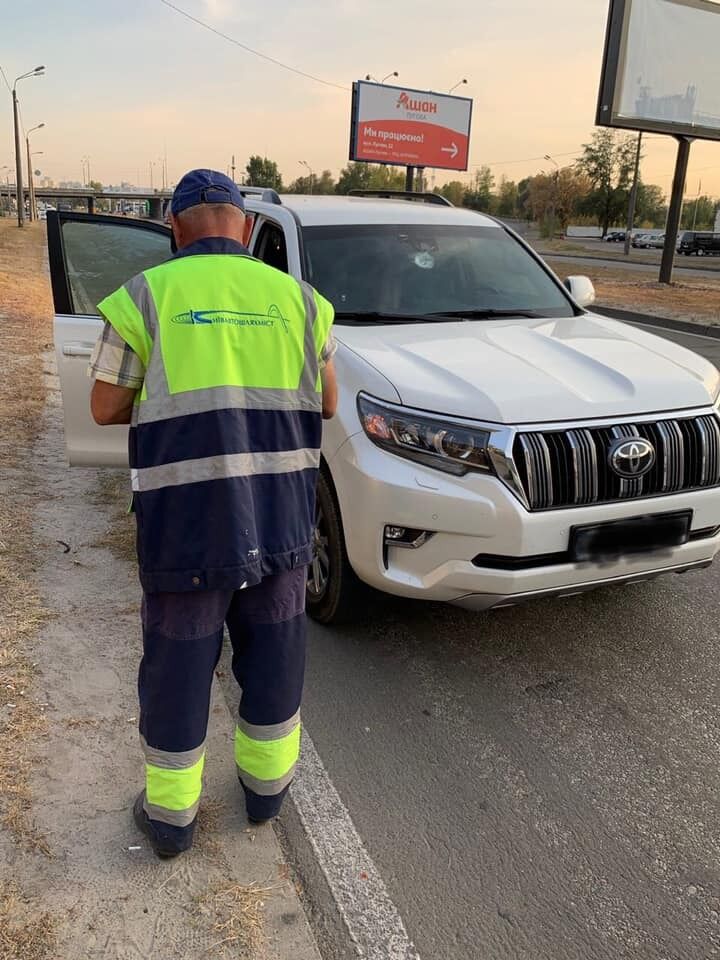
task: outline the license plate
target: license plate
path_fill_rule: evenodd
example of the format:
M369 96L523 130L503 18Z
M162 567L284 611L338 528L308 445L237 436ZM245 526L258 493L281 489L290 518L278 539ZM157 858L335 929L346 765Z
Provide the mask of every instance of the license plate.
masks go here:
M598 524L572 527L570 539L570 553L572 560L579 562L615 560L623 556L656 551L668 550L688 542L690 534L692 511L648 515Z

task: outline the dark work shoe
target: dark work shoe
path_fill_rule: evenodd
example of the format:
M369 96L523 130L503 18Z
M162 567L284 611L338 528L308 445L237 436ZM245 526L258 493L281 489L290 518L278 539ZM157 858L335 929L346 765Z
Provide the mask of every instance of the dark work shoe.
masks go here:
M143 790L138 796L134 804L133 813L134 820L138 828L145 836L149 841L154 852L159 859L170 859L179 855L184 850L167 846L157 839L149 818L143 806L145 793Z

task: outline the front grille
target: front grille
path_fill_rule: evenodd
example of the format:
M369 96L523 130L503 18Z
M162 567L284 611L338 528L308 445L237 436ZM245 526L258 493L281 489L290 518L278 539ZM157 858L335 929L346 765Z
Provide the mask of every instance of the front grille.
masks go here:
M647 497L720 485L720 421L712 414L698 417L596 427L586 427L517 434L513 448L513 458L531 510L539 510ZM614 472L609 463L610 449L617 440L641 437L653 444L656 452L655 464L648 473L638 479L623 479Z

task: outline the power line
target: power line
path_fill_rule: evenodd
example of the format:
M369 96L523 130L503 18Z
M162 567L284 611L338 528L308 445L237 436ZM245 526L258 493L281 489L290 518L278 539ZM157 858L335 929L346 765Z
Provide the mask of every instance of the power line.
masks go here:
M0 72L9 92L12 93L12 89L4 70L0 64Z
M168 0L159 0L163 4L188 20L257 57L304 78L326 86L339 89L347 92L349 88L340 84L325 80L296 68L252 48L244 44L235 38L221 31L177 6Z
M546 159L546 156L539 156L537 157L511 160L497 161L481 163L473 163L470 165L476 167L485 166L493 166L504 165L533 162ZM572 151L565 153L556 153L552 156L559 157L575 157L583 155L577 151Z

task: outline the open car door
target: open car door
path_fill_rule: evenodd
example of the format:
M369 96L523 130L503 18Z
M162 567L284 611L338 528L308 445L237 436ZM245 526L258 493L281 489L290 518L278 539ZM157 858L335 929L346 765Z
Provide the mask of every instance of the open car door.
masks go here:
M89 397L92 382L87 375L88 364L103 324L96 307L102 299L136 274L168 259L170 255L170 229L161 223L127 218L49 210L47 217L49 259L54 303L54 338L63 405L67 455L71 465L128 465L127 426L97 426L90 416Z

